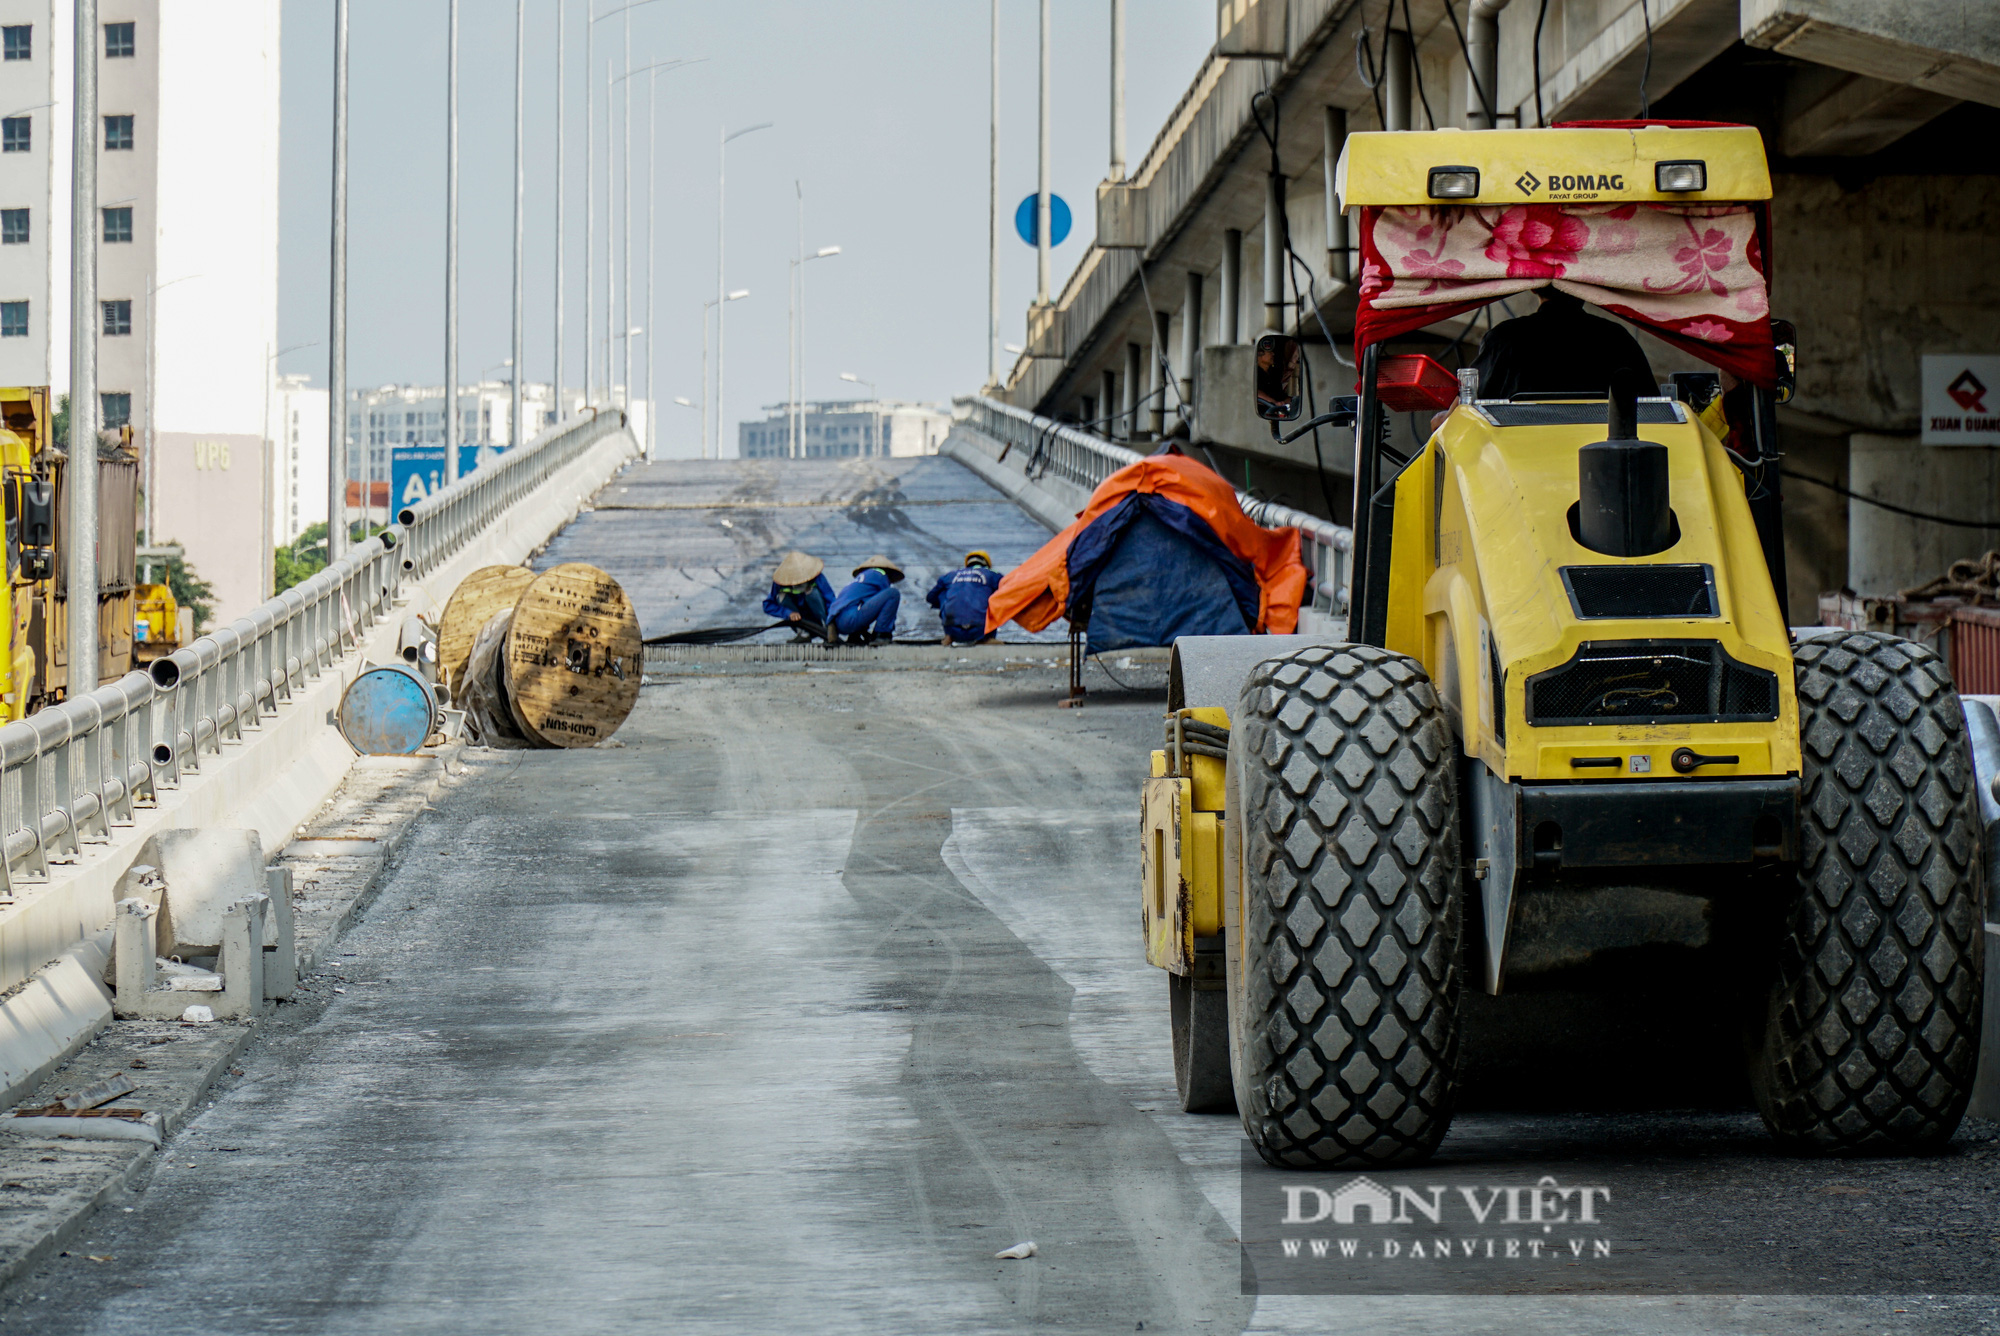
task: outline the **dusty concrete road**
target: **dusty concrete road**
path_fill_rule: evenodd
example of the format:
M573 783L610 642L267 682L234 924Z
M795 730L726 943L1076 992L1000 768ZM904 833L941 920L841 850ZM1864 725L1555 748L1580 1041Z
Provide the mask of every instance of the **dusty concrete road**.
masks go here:
M450 793L412 835L383 894L346 944L330 1006L288 1009L167 1152L144 1195L105 1210L80 1246L0 1296L3 1328L44 1333L370 1332L1008 1332L1041 1327L1096 1332L1959 1332L1998 1329L1991 1298L1244 1297L1235 1242L1239 1132L1231 1117L1189 1118L1174 1109L1163 981L1137 957L1133 785L1160 724L1158 691L1098 694L1082 712L1053 709L1061 675L1033 672L838 671L679 677L647 689L617 748L509 755ZM1513 1137L1590 1143L1611 1159L1655 1159L1710 1217L1775 1184L1841 1207L1860 1220L1880 1202L1917 1202L1975 1265L1995 1248L1993 1128L1971 1128L1946 1161L1807 1166L1772 1159L1752 1118L1726 1094L1664 1116L1609 1109L1559 1118L1509 1101L1501 1080L1444 1148L1460 1164ZM1568 1085L1539 1090L1545 1109L1597 1100L1590 1062L1568 1062ZM993 1261L994 1252L1028 1238L1042 1251L1030 1262Z

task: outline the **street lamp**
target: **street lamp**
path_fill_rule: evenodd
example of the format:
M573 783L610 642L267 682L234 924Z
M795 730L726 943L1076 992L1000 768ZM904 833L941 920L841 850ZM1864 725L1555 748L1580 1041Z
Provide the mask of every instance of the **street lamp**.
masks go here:
M871 413L874 429L874 447L881 456L886 457L887 453L886 443L882 439L882 428L879 393L875 383L861 378L854 374L842 372L839 378L843 381L867 386L870 392L871 402Z
M804 224L802 189L794 182L799 195L799 257L790 263L794 285L788 285L788 295L795 291L795 312L788 326L788 368L791 390L788 400L788 457L803 458L803 355L804 333L804 265L812 261L836 256L842 251L838 245L823 247L811 255L805 255L803 246Z
M710 383L708 372L709 345L708 338L708 313L712 308L718 312L717 327L719 346L721 329L720 310L724 303L747 298L750 294L748 289L740 289L703 303L702 320L702 372L703 396L702 407L703 419L702 458L707 458L710 438L710 408L708 395ZM719 424L714 433L716 456L719 460ZM720 414L719 391L721 376L717 374L718 399L715 412L718 419Z
M656 155L657 121L656 81L658 73L687 65L705 63L706 58L663 60L621 76L621 81L643 73L648 75L648 146L646 164L647 213L646 218L646 247L647 281L645 319L648 328L653 326L655 281L654 219L656 200L654 161ZM649 463L657 458L657 441L653 400L655 358L650 336L648 336L645 369L646 400L649 406L646 451ZM626 362L629 401L630 387L630 346L628 342ZM627 276L627 310L630 305L630 278L628 265Z
M730 132L719 127L718 162L718 223L716 280L717 288L715 404L713 427L715 458L720 459L721 417L723 410L724 388L725 329L724 284L725 183L726 147L733 140L772 126L768 121Z
M588 402L593 374L592 345L594 292L592 270L595 235L594 176L594 79L590 76L594 63L594 36L596 23L615 16L626 15L625 45L629 50L629 11L657 0L632 0L629 3L588 18L586 25L586 245L584 270L586 281L584 392ZM606 380L609 379L609 307L611 296L609 271L609 240L607 236L606 252L607 268ZM607 103L607 223L609 218L611 180L608 161L610 128L609 108Z

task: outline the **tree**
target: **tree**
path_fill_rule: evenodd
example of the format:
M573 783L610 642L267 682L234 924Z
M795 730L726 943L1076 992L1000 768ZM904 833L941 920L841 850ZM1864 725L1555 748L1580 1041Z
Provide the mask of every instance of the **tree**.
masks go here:
M328 525L322 521L306 527L290 544L276 548L274 552L274 592L281 593L310 578L328 564L327 545Z
M198 636L213 617L215 592L211 584L201 578L182 556L177 555L166 559L167 583L178 607L189 610L193 630ZM179 547L178 543L171 541L166 546Z

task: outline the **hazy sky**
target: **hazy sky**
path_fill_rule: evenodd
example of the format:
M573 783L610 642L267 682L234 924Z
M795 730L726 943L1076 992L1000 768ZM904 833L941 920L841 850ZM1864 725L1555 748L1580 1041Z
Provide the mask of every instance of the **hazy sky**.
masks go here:
M662 453L694 453L700 414L670 405L676 394L701 402L701 303L715 294L717 128L775 122L729 146L728 287L753 293L729 307L724 450L733 453L737 422L786 396L787 263L797 245L795 179L805 190L807 250L838 243L843 254L809 265L805 396L858 397L839 372L874 380L885 397L940 400L975 389L986 375L989 10L987 0L741 0L722 4L655 0L598 23L597 78L624 55L623 24L630 17L632 66L682 56L707 62L659 77L655 302ZM351 0L349 386L442 381L446 3L442 0ZM498 371L510 339L512 107L515 6L505 0L461 0L461 370L467 382ZM325 383L332 10L326 0L285 0L280 347L306 343L279 364ZM1107 159L1109 0L1054 0L1053 183L1076 212L1077 229L1054 254L1057 285L1081 255ZM526 0L526 378L547 380L553 357L556 0ZM1128 47L1128 159L1138 161L1213 41L1213 0L1133 0ZM1037 0L1002 0L1002 192L1009 206L1035 188ZM568 19L568 278L566 380L580 384L583 342L583 130L585 0L562 0ZM1009 232L1002 240L1002 340L1018 343L1034 283L1034 252ZM633 114L635 323L643 323L644 75ZM634 381L642 390L644 339L635 342ZM605 156L599 95L599 200ZM593 0L602 15L621 0Z

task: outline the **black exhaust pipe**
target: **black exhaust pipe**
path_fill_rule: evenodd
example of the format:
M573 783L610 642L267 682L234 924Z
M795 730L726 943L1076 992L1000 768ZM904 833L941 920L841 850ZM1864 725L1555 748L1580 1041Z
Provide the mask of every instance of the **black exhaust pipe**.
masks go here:
M1579 456L1579 498L1576 535L1583 546L1612 557L1642 557L1666 550L1675 543L1675 526L1669 502L1667 446L1637 439L1637 398L1657 391L1639 371L1623 367L1615 373L1608 391L1607 440L1583 446Z

